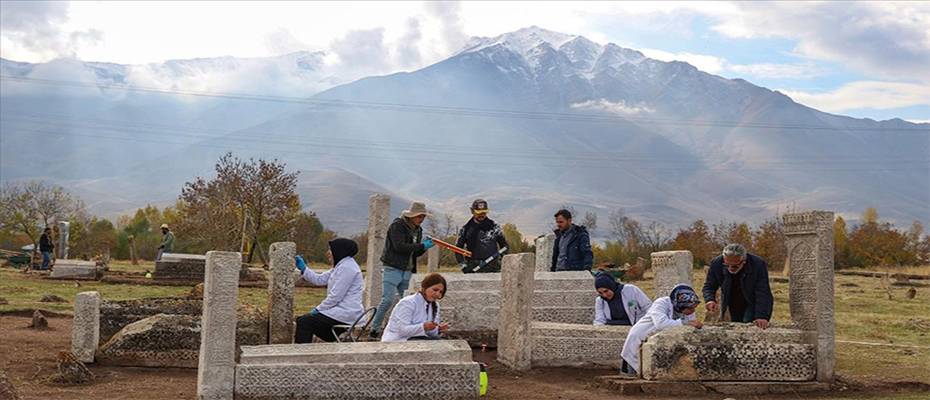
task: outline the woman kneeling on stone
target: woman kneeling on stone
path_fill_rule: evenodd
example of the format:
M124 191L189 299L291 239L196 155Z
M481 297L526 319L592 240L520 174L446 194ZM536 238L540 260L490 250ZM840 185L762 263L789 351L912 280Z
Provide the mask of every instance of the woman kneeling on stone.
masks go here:
M690 286L683 284L678 284L671 292L670 296L657 298L644 317L637 322L630 331L624 343L621 355L623 362L621 373L633 375L637 373L639 366L639 354L642 341L652 334L659 331L674 327L688 325L698 328L702 328L702 323L696 320L695 309L700 301L694 290Z
M332 327L341 324L352 324L363 314L362 297L364 286L362 273L359 266L353 257L358 253L358 246L352 239L338 238L329 242L329 250L326 255L334 266L326 272L318 273L311 270L301 256L296 256L296 264L303 279L317 286L327 285L327 293L325 299L316 307L308 313L297 318L296 323L295 343L310 343L315 336L326 342L336 341ZM341 334L345 330L336 329L336 334Z
M595 285L598 295L596 301L594 325L633 325L645 315L652 303L646 294L635 285L619 283L608 273L599 273L595 279Z
M422 340L439 339L440 335L448 330L448 324L440 323L439 305L437 301L443 297L447 288L445 279L439 273L430 273L423 278L419 291L400 300L394 308L381 339L382 342L403 342L409 340Z

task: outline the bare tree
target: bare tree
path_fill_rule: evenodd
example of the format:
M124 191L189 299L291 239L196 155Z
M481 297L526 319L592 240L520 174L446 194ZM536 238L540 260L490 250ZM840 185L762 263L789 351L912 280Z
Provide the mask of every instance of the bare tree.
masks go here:
M597 216L596 212L589 211L584 213L585 214L580 225L585 227L589 232L593 236L597 228Z
M37 246L38 238L43 228L61 220L68 219L79 213L83 213L83 204L59 186L51 185L41 181L32 181L24 183L6 184L0 190L0 228L22 233L29 237L35 247Z
M661 250L669 244L671 240L671 233L661 224L653 220L642 232L642 236L643 244L648 252L656 252Z

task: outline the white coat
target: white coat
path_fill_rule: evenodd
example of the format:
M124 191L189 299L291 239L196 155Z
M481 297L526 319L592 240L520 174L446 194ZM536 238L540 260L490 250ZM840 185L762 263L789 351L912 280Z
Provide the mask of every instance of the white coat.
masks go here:
M623 300L623 307L632 324L636 324L646 314L652 303L648 296L637 286L630 284L624 284L620 294L614 294L620 295ZM607 321L613 319L610 310L608 303L601 296L597 296L596 301L594 325L605 325Z
M647 337L656 332L674 327L682 326L688 321L696 320L696 313L686 316L675 313L670 297L666 296L656 299L643 318L638 321L631 329L624 343L621 355L622 359L626 361L630 367L639 372L640 368L639 360L641 344Z
M437 326L441 322L438 304L427 302L421 293L417 292L402 298L393 309L381 339L382 342L404 342L414 337L423 336L438 339L440 335L438 327L426 332L423 325L427 321L435 322Z

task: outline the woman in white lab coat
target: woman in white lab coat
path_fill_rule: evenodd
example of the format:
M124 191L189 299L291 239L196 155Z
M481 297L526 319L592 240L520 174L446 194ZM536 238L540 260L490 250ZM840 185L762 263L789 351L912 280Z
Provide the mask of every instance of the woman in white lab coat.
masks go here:
M696 320L695 310L700 301L696 293L689 285L679 284L671 292L670 296L657 298L652 304L645 316L636 323L630 331L624 343L621 355L624 366L620 373L631 374L637 374L639 369L639 356L641 343L649 336L655 332L674 327L689 325L698 328L702 328L702 323Z
M444 296L447 287L445 279L439 273L430 273L423 278L419 291L400 300L394 308L381 338L381 342L402 342L410 340L439 339L441 334L445 333L449 328L448 324L441 323L438 300Z
M595 312L594 325L624 325L629 326L633 325L644 316L652 303L648 296L639 288L632 284L619 283L608 273L599 273L595 279L595 285L598 295L595 301Z

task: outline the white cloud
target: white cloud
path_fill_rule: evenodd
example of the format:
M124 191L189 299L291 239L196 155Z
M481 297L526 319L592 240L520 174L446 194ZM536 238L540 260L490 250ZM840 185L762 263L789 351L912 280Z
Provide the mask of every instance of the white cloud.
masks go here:
M744 74L749 76L772 79L809 79L825 75L827 71L811 63L788 64L766 63L758 63L756 64L727 64L726 69L740 74Z
M655 111L644 104L634 105L627 105L624 101L612 102L605 99L598 99L596 100L590 100L583 102L575 103L570 106L573 109L598 111L621 115L635 115L652 113Z
M882 110L899 108L920 105L930 105L930 84L920 84L896 82L870 81L856 81L844 85L836 89L823 92L812 92L788 90L779 90L798 102L814 108L830 112L840 112L848 110L868 108Z

